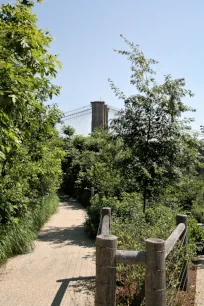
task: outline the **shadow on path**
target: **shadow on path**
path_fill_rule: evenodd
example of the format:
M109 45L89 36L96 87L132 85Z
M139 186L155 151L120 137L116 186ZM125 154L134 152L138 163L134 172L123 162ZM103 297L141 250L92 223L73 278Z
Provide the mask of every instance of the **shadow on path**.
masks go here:
M45 241L50 242L56 245L60 248L60 247L64 247L64 243L66 245L76 245L82 247L94 247L95 245L94 241L88 238L87 237L84 231L84 227L81 225L82 226L62 227L48 227L44 230L42 230L38 238L39 241Z
M204 258L199 258L201 259L198 259L196 263L197 265L197 269L204 269Z
M199 256L191 262L194 262L192 263L196 265L197 269L197 270L202 269L204 269L204 255L201 255Z
M66 227L52 226L48 226L44 229L42 229L38 237L38 240L41 241L49 242L60 248L64 246L65 245L76 245L82 247L94 247L95 245L94 241L87 236L84 230L84 225L71 225L70 223L70 225ZM83 209L81 205L74 199L70 198L66 196L62 196L61 199L60 206L64 209L71 210L69 211L77 210L81 210Z
M65 293L68 287L70 282L76 282L76 283L72 285L75 289L76 292L79 292L83 290L85 292L90 294L93 293L94 287L94 283L95 277L91 276L89 277L82 277L66 279L58 280L56 281L61 283L61 285L51 305L52 306L60 306L61 303Z
M79 202L75 199L71 197L64 195L66 196L60 196L60 206L65 207L63 208L70 210L68 209L75 210L85 210Z

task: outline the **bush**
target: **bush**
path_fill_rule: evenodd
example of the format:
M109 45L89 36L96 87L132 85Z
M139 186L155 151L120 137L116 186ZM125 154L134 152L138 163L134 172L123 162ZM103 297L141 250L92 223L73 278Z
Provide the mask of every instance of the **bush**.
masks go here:
M95 238L97 234L100 223L100 215L102 207L110 207L112 210L112 214L114 214L115 218L117 217L124 218L129 217L136 211L138 207L142 207L141 201L139 195L136 193L129 194L124 192L125 193L122 193L120 198L116 197L109 197L101 196L100 198L98 194L91 198L90 205L87 209L87 214L88 216L85 225L86 230L90 236Z
M189 241L194 244L196 249L197 253L202 253L203 255L204 249L204 228L199 226L197 221L193 216L189 216L188 219L188 226L189 230L188 231Z
M191 211L192 210L194 205L202 206L203 204L202 199L203 201L204 193L204 183L203 176L183 176L179 183L172 185L165 189L164 189L162 194L160 197L160 201L164 203L164 204L169 207L179 206L181 210Z
M203 223L204 225L204 186L202 186L202 187L197 194L196 198L193 202L192 211L192 213L195 217L199 223Z
M5 225L0 225L0 264L9 257L21 254L28 252L32 250L33 244L33 240L36 239L39 230L53 213L55 212L58 206L59 200L55 193L45 198L43 198L37 203L35 203L34 208L28 212L24 218L15 223L13 222L9 224Z

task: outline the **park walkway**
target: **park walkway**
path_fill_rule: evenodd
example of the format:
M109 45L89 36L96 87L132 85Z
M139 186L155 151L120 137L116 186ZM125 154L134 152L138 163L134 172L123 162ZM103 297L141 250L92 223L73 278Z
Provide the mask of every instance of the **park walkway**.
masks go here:
M58 211L49 221L41 231L38 239L35 244L35 248L33 252L10 259L0 270L0 306L84 306L93 305L93 293L95 270L94 253L95 251L94 242L85 236L83 224L85 217L85 211L76 201L72 200L64 201L60 204Z
M195 306L204 306L204 255L202 255L201 257L200 255L197 265L197 271L196 288L196 293Z

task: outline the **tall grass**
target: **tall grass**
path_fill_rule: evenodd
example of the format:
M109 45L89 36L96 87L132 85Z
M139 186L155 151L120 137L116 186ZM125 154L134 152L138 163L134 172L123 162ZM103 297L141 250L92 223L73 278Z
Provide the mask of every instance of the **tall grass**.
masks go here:
M8 258L17 255L26 253L32 250L33 246L33 242L36 238L39 230L49 218L56 210L58 206L59 200L56 194L51 195L42 199L35 205L33 209L29 211L25 217L17 223L8 225L6 226L0 225L0 263L4 262Z

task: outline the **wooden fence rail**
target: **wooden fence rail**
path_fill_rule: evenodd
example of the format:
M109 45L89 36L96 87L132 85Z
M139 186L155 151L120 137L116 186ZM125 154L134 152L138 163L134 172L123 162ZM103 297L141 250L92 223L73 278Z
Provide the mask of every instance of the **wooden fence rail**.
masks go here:
M116 306L116 264L120 263L132 265L135 264L143 265L145 268L145 306L166 306L166 277L165 260L176 244L176 242L180 239L183 245L187 246L187 215L177 215L176 218L177 227L172 233L166 241L160 239L154 238L147 239L145 242L146 247L146 251L137 251L117 250L117 237L110 234L111 212L111 208L102 208L101 234L96 237L96 289L95 306ZM184 276L180 281L181 288L187 291L188 281L188 262L185 260L182 276Z
M145 266L146 262L146 253L142 251L131 251L121 250L117 250L116 255L116 262L119 263L128 264L130 265L135 264L139 264Z

